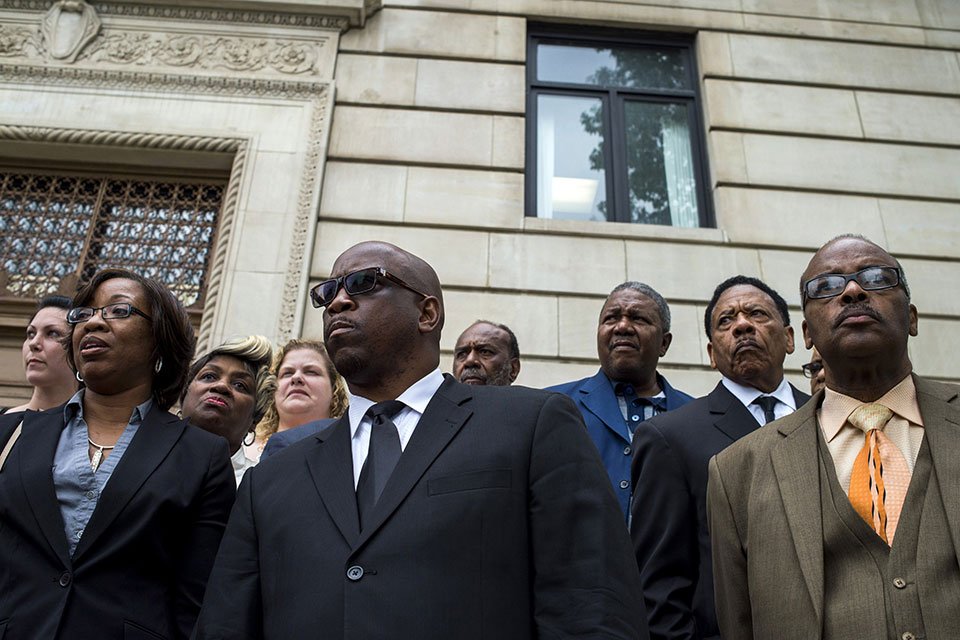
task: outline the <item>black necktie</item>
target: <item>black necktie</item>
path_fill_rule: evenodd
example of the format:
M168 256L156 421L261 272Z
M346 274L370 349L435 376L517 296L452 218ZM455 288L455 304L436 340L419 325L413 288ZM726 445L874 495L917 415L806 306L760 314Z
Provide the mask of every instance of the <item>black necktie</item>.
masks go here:
M777 419L773 410L779 401L774 397L761 395L755 399L752 403L760 406L763 410L764 414L765 424L769 423Z
M395 400L374 404L366 413L372 418L372 423L368 453L360 474L357 487L357 499L361 528L373 509L397 463L402 452L397 428L391 419L405 407L404 403Z

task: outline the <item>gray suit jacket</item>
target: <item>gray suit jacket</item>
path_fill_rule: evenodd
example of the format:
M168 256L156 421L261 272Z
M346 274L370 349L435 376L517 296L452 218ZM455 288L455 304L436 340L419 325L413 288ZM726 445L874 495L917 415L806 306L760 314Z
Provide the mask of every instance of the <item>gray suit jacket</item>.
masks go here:
M713 458L710 463L707 506L712 544L717 612L722 637L743 640L754 638L805 639L821 637L824 612L824 587L822 514L817 484L819 476L816 411L822 400L822 391L796 412L752 433ZM930 533L921 531L920 548L927 544L952 545L960 558L960 464L960 391L957 387L929 381L914 376L920 410L946 509L951 538L930 540ZM960 611L954 611L954 620L924 621L928 628L960 628Z

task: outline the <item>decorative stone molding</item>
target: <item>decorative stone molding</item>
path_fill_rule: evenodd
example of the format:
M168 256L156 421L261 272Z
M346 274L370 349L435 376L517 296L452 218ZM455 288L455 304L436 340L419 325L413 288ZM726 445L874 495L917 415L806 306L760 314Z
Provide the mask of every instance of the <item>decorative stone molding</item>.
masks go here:
M67 86L104 87L118 86L134 90L167 93L183 92L266 97L271 96L292 99L315 99L329 90L329 85L325 83L234 77L148 73L119 70L87 69L72 67L45 67L4 64L0 63L0 76L6 81L41 84L54 83Z
M72 67L27 67L0 64L0 77L20 82L74 86L175 93L194 93L278 97L309 102L312 110L305 159L300 178L296 208L293 221L288 264L284 277L277 327L278 340L285 341L299 332L300 301L304 299L315 224L321 165L325 155L325 132L329 108L329 84L322 83L202 76L189 76L81 69ZM224 213L210 271L202 325L198 344L205 345L211 340L223 283L223 277L247 154L247 142L240 138L185 136L168 134L86 130L0 125L0 139L54 143L82 144L235 153L233 166L224 201Z
M367 18L381 8L383 0L331 0L324 4L308 3L284 2L281 12L270 2L228 2L210 0L211 7L174 5L154 2L98 2L93 5L99 15L155 19L163 19L223 23L332 29L343 31L353 26L362 26ZM49 0L0 0L0 9L35 11L47 11L50 6Z
M309 129L312 134L307 146L306 159L301 182L298 189L297 214L294 224L281 306L281 314L278 320L279 331L282 341L285 342L300 332L300 301L305 301L307 297L309 258L315 233L317 217L314 212L318 209L317 197L321 175L320 167L325 158L325 142L319 132L323 130L328 108L328 93L323 93L314 104Z
M229 37L208 37L192 35L153 34L140 32L106 33L83 53L77 60L118 65L165 66L177 68L222 69L237 72L258 72L266 70L292 75L317 75L318 69L319 50L327 42L322 39L318 42L301 42L285 40Z
M0 125L0 140L25 141L52 144L66 144L121 147L148 150L172 150L200 152L234 153L230 178L224 197L216 243L211 249L210 267L208 271L203 313L198 339L198 352L206 350L211 338L213 321L219 300L226 259L235 224L239 190L246 167L248 140L241 138L232 138L177 135L25 126Z
M40 57L43 48L37 32L26 28L0 24L0 58L19 58Z
M227 189L224 195L221 220L216 245L213 249L209 267L203 313L197 341L196 353L206 353L211 347L215 318L224 284L223 280L229 247L229 239L233 233L240 190L247 163L249 144L243 143L236 148Z
M50 58L70 63L74 61L80 53L97 35L101 27L101 21L94 8L83 0L58 0L44 15L40 28L47 53Z
M57 144L73 144L97 146L114 146L156 150L175 150L226 153L233 153L246 143L245 139L127 132L7 125L0 124L0 140L24 141Z

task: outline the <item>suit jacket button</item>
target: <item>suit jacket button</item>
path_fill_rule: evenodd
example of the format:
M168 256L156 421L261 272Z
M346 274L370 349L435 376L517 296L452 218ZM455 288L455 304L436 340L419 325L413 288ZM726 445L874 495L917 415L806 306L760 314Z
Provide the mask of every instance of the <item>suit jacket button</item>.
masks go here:
M59 585L62 587L67 587L70 583L72 578L70 572L63 572L59 578Z
M346 575L349 580L354 581L358 581L364 576L364 571L362 567L354 565L350 567L347 571Z
M893 582L894 586L899 589L904 589L907 585L906 581L903 579L898 577L893 580Z
M619 484L619 485L621 489L625 489L629 488L629 481L627 480L622 480Z
M623 451L624 455L630 455L632 450L630 446L626 446Z

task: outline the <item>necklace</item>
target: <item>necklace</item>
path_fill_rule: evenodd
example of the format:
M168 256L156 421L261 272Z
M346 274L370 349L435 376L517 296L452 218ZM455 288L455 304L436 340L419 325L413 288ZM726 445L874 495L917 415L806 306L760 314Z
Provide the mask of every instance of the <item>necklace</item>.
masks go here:
M98 444L94 442L88 437L88 443L97 450L94 453L90 463L93 472L95 473L98 469L103 459L103 451L110 451L114 449L116 445L108 446Z

